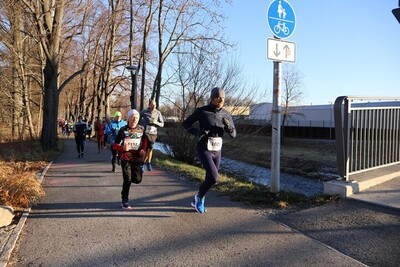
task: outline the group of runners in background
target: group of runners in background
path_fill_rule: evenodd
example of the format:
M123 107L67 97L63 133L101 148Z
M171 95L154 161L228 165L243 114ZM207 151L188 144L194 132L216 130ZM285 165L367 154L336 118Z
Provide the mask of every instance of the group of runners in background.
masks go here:
M130 110L127 115L127 120L122 120L122 115L120 111L114 112L114 120L107 125L100 119L94 124L98 147L98 153L102 152L106 145L106 135L111 148L112 155L111 160L112 172L116 172L116 164L121 166L123 181L121 196L121 208L126 209L131 209L129 202L129 194L131 183L137 184L141 183L145 166L148 171L152 171L151 163L153 151L153 146L157 137L157 127L164 127L164 121L160 111L156 110L156 104L155 100L149 100L149 107L139 112L134 109ZM199 189L190 203L198 213L206 213L205 200L206 194L217 181L221 159L222 137L225 131L231 138L236 138L236 130L230 113L223 108L225 100L225 92L222 88L216 87L211 90L209 104L198 108L182 122L182 126L189 133L197 137L197 155L205 170L205 180L200 184ZM84 148L87 125L80 115L73 127L79 159L84 157Z

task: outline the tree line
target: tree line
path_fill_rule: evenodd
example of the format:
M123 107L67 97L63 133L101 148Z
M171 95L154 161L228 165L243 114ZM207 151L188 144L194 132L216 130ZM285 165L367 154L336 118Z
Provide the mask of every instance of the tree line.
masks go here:
M57 147L57 119L73 119L78 115L84 115L91 123L98 117L108 119L114 110L130 109L131 74L127 66L137 66L138 88L138 109L146 108L148 98L154 98L158 104L162 101L182 119L192 110L208 101L210 87L223 86L230 97L227 102L233 105L248 105L257 87L246 84L238 63L227 56L236 46L225 38L223 26L224 16L221 1L215 0L73 0L1 0L0 8L0 122L10 128L12 138L39 138L43 149L47 151Z

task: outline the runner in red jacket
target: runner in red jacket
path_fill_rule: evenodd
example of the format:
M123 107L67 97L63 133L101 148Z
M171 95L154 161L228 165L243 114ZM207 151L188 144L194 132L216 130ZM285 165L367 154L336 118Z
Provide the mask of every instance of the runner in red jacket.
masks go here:
M132 183L139 184L142 180L142 173L140 167L143 163L144 158L147 147L147 139L144 133L144 128L138 124L140 116L138 111L133 109L128 112L128 124L120 129L116 137L113 147L113 149L117 150L120 154L121 165L123 177L123 184L121 194L122 201L121 206L124 209L131 209L129 202L129 191Z

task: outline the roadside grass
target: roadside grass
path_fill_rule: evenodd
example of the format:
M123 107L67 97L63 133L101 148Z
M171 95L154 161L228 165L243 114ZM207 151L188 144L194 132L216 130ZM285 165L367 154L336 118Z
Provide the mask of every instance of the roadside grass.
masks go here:
M23 210L39 202L44 197L45 193L38 179L38 175L50 161L56 158L63 151L63 143L59 141L59 147L54 151L46 152L42 151L40 144L38 140L29 140L13 141L8 139L4 137L0 142L0 205L10 206L17 210Z
M263 208L275 208L282 209L295 206L300 207L307 207L317 205L321 205L330 202L335 202L341 199L337 196L321 195L313 197L308 197L302 194L291 192L282 191L278 194L272 193L269 187L251 182L243 178L221 173L217 182L212 189L223 195L228 196L231 200L243 202L254 207ZM172 172L187 180L199 183L203 182L205 173L204 169L197 166L192 166L174 159L156 150L154 152L153 163L164 170Z
M281 171L294 174L325 180L329 180L337 174L335 143L334 141L326 140L296 139L286 138L280 148L281 153L280 157ZM224 157L264 167L270 168L271 158L271 138L268 136L252 135L240 135L235 139L224 138Z

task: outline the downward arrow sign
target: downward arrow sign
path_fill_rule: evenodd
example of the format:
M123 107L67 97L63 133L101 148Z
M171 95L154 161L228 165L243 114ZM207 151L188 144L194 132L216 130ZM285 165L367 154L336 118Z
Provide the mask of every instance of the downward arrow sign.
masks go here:
M276 50L272 52L274 53L277 58L280 54L278 47L278 43L276 43Z

